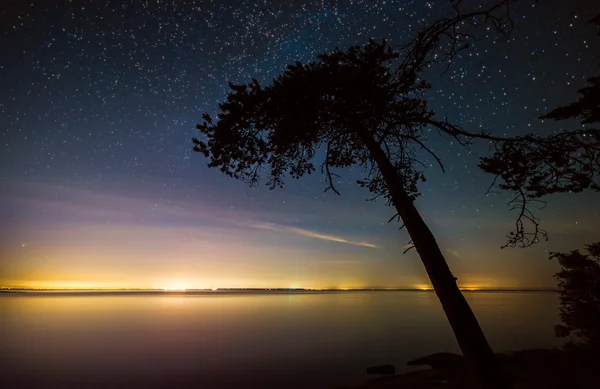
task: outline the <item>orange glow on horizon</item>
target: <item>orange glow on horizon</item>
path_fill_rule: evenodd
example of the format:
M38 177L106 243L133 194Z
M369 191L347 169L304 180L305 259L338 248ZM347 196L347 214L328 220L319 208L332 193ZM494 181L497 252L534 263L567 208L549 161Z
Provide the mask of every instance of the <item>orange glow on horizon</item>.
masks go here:
M182 278L166 278L150 283L103 282L85 281L63 279L54 281L48 280L41 281L25 280L6 280L0 284L0 288L47 289L77 289L100 290L137 289L175 291L194 290L211 290L235 288L244 289L295 289L318 290L342 290L387 289L410 289L428 291L434 290L431 284L419 283L410 285L386 286L377 286L363 285L356 283L322 284L295 282L290 283L282 282L268 282L251 279L217 279L210 281L204 279ZM487 290L503 287L489 283L459 285L459 290L468 291Z
M498 286L484 285L478 285L469 284L465 285L459 285L459 289L462 291L474 291L490 289L499 288ZM413 287L416 289L424 291L433 291L434 289L432 285L420 284L418 284Z
M102 284L79 282L26 282L0 285L0 289L21 289L44 290L152 290L175 291L198 290L209 290L216 291L220 289L299 289L319 291L320 290L340 290L345 291L377 289L378 290L387 290L408 289L426 291L434 291L433 287L420 285L419 286L393 287L349 287L327 286L294 286L294 287L278 285L263 286L249 285L245 286L233 285L224 285L216 287L188 286L182 286L174 285L159 287L153 286ZM466 286L462 286L458 289L465 291L493 290L493 287Z

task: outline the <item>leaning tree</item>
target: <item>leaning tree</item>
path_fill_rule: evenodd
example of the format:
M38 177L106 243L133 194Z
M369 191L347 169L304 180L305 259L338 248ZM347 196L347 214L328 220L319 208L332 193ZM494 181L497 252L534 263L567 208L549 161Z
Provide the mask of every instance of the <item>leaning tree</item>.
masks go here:
M357 182L394 207L422 261L463 353L486 388L506 387L493 353L472 311L464 297L432 233L415 207L419 182L425 180L422 159L426 153L443 167L442 161L427 144L431 129L441 137L435 142L456 141L465 146L479 139L492 143L496 148L492 157L481 159L480 168L495 175L501 188L517 192L513 203L520 210L516 228L507 244L526 246L536 242L544 233L528 206L531 200L546 194L566 190L574 186L586 188L592 185L599 170L598 160L600 132L591 130L583 130L544 137L528 134L511 138L496 136L488 132L472 132L437 116L428 106L426 96L429 85L422 77L432 64L442 62L449 65L472 37L465 28L486 25L505 35L510 29L509 6L515 1L505 0L487 9L469 13L459 12L436 21L422 31L410 43L395 50L386 43L372 41L363 47L356 46L318 56L318 61L291 65L268 86L262 86L255 78L248 84L230 84L231 91L220 107L215 121L209 114L203 114L203 123L196 125L203 135L202 139L193 138L194 149L210 159L209 166L218 168L227 175L256 186L262 178L270 188L281 187L286 177L299 178L318 169L327 177L328 188L337 193L333 169L357 165L363 169L364 178ZM529 231L528 220L534 226Z

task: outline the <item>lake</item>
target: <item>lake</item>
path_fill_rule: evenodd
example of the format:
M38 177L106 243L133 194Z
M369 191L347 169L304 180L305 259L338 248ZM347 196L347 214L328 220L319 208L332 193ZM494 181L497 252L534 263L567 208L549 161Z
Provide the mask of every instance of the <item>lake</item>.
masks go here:
M111 293L54 293L0 294L0 388L301 388L324 389L360 384L368 378L364 369L377 364L394 364L398 372L407 371L406 361L438 351L458 352L458 348L435 293L422 291L387 291L357 292L348 291L317 293L165 293L151 294ZM550 347L561 344L554 336L553 327L558 321L558 292L464 292L495 351L502 352L525 348Z

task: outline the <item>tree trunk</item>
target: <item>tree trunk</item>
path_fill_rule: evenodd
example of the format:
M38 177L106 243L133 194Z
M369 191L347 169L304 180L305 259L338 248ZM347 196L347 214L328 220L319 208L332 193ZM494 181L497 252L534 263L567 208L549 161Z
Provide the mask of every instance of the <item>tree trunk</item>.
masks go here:
M478 322L468 303L461 292L432 233L413 204L414 199L405 191L401 178L382 149L374 140L370 134L363 132L360 136L376 162L390 192L391 199L406 228L431 280L434 290L439 299L463 354L476 373L482 386L487 389L497 389L509 387L492 351Z

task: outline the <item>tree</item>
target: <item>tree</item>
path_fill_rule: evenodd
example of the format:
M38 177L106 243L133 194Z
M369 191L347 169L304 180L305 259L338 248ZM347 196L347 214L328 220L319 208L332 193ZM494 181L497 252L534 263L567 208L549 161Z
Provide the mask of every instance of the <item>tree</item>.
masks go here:
M563 323L556 326L556 334L560 337L567 337L573 335L585 344L596 348L600 347L600 241L587 246L588 255L584 255L578 250L567 253L551 253L549 258L558 260L561 270L554 276L559 280L560 302L560 318ZM587 80L592 85L581 89L577 92L582 95L578 100L566 106L558 107L540 118L544 119L564 120L569 119L580 119L582 125L600 123L600 77L592 77ZM600 15L594 18L589 22L600 26ZM596 155L596 163L598 163L598 155ZM597 183L594 189L598 190Z
M592 77L587 80L590 85L579 90L578 93L582 95L579 100L563 107L558 107L540 118L542 119L548 119L561 120L579 118L582 124L600 123L600 77ZM588 22L600 27L600 14Z
M496 179L501 178L500 188L512 191L516 194L511 203L519 212L515 230L509 234L507 246L517 246L526 247L538 241L540 237L547 238L546 231L539 227L539 221L527 205L551 193L566 192L576 193L588 189L599 191L598 176L600 170L599 131L594 129L585 131L560 132L545 139L528 137L515 141L501 141L494 144L495 152L492 157L482 159L479 166L486 172L496 174ZM580 99L566 106L559 107L540 117L540 119L562 120L579 118L582 125L600 122L600 77L593 77L588 79L590 86L581 89L577 92L582 95ZM532 232L527 232L523 221L529 221L534 227ZM588 22L600 26L600 14Z
M587 80L590 85L579 90L578 93L582 95L580 99L566 106L556 108L540 118L547 119L562 120L574 118L580 118L582 123L585 124L600 122L600 77L592 77Z
M505 182L503 189L516 190L521 194L522 209L512 243L526 246L535 242L540 232L536 219L527 212L527 192L537 190L542 194L559 191L573 179L570 169L573 165L543 158L550 150L559 149L561 158L584 151L594 153L600 134L590 130L575 131L562 136L540 137L533 135L511 138L498 137L486 132L474 133L439 118L427 107L426 92L430 85L421 76L430 66L441 62L450 67L457 53L465 49L472 35L456 30L460 26L492 26L501 36L510 32L509 6L513 1L503 0L488 9L462 14L456 6L454 15L439 19L423 30L408 44L394 51L386 42L371 41L365 47L353 46L346 51L338 50L318 56L318 62L292 64L268 86L262 86L255 78L248 84L230 84L231 91L224 102L220 103L216 122L208 113L203 115L203 123L196 125L206 139L193 139L194 149L210 159L209 166L218 168L227 175L256 186L265 174L269 188L282 187L286 177L300 178L315 171L315 160L323 155L319 170L327 177L328 189L336 192L333 169L359 165L366 175L358 184L369 189L377 197L385 198L397 213L394 218L402 221L422 261L462 351L486 388L506 387L493 353L472 311L461 292L432 233L413 204L418 195L418 183L425 180L422 164L423 152L435 160L443 170L443 163L427 144L424 136L426 129L433 128L440 136L440 141L457 141L466 147L474 140L482 139L495 144L496 154L482 161L481 167ZM562 178L554 187L543 192L538 189L547 178L547 169ZM584 156L576 162L586 169L597 167ZM523 230L526 220L532 221L535 227L531 237ZM520 161L513 161L516 155L525 156L529 162L523 167Z
M555 327L557 336L562 337L573 336L585 345L596 349L600 348L600 241L586 246L588 254L586 255L577 250L566 253L560 253L556 252L550 253L550 259L556 259L562 268L555 276L559 282L558 286L560 293L560 318L562 323Z

